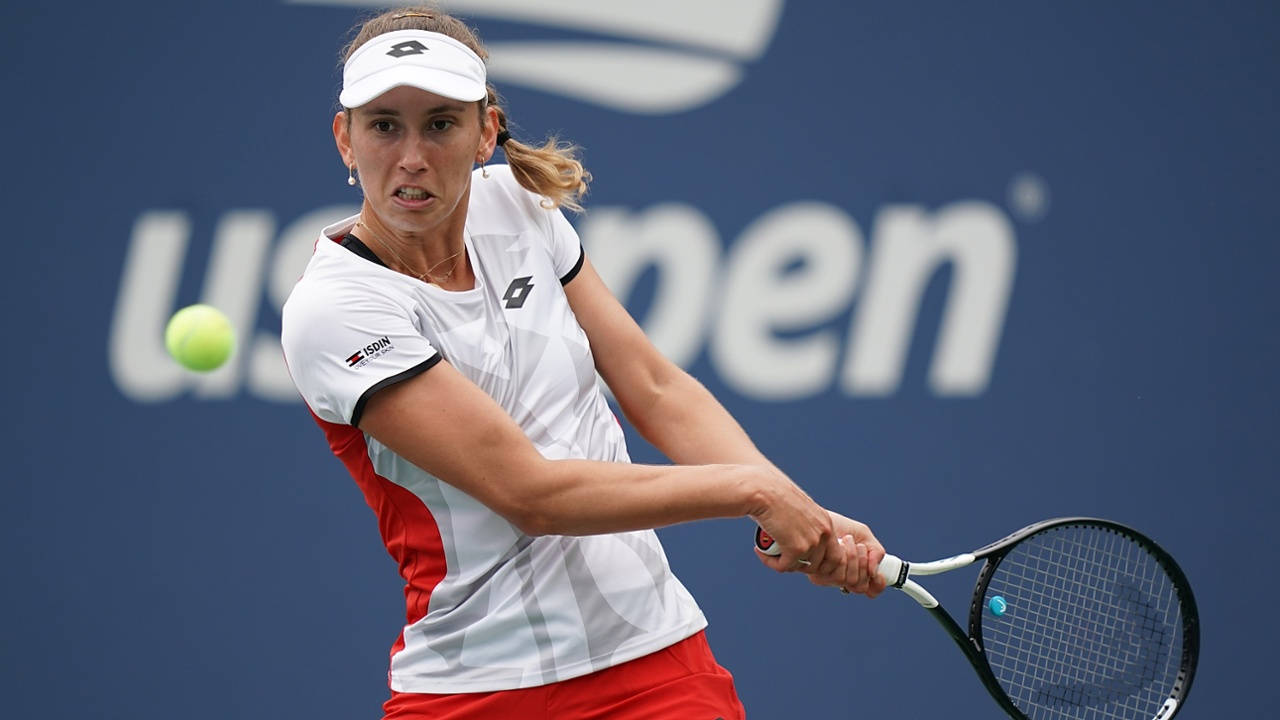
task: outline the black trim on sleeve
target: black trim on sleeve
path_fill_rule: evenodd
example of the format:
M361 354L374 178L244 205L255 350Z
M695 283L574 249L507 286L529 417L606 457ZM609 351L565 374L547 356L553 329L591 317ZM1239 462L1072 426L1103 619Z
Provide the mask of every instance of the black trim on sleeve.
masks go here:
M361 394L354 407L350 424L357 428L367 402L378 391L388 386L408 379L424 372L437 364L443 359L441 354L438 352L431 357L417 365L394 375L383 379L376 383Z
M580 271L585 261L585 250L580 244L580 255L574 267L565 275L560 278L562 286L566 285L572 280L573 280Z

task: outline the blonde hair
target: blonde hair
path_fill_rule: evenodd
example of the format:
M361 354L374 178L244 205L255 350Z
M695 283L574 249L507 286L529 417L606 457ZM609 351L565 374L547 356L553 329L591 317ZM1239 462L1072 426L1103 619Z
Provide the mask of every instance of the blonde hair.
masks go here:
M544 197L543 204L547 208L563 207L579 213L584 209L580 201L587 191L591 176L580 160L580 147L551 136L540 146L527 145L510 137L502 146L513 175L522 187ZM344 64L354 51L373 38L392 31L416 29L444 34L466 45L482 59L487 60L488 54L474 30L458 19L430 6L416 6L392 9L372 17L353 28L354 38L341 50L340 57ZM500 104L501 99L493 85L487 84L488 97L479 104L480 119L484 122L486 107L493 107L496 111L499 133L509 132L507 114Z

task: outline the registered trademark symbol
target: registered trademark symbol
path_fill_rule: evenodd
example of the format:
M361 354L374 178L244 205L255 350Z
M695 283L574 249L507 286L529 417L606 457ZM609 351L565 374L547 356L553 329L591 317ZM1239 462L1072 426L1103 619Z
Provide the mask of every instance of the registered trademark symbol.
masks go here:
M1035 173L1025 172L1014 176L1009 185L1007 192L1007 200L1011 210L1017 217L1025 222L1035 222L1044 218L1048 211L1050 203L1050 195L1048 186L1044 179Z

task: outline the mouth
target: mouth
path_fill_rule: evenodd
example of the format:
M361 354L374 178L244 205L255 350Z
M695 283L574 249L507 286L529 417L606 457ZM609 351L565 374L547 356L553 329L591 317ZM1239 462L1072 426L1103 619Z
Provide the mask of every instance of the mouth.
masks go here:
M429 200L433 196L429 192L421 188L410 186L399 186L393 194L394 197L406 203L415 204L423 203Z

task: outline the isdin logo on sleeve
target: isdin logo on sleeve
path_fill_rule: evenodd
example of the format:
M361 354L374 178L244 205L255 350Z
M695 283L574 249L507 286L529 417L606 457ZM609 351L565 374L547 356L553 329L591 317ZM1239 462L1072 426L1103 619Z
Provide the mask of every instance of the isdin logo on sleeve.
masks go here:
M762 57L779 24L784 2L780 0L648 0L642 3L584 0L451 0L445 9L468 18L492 18L587 32L607 38L599 40L490 41L489 77L499 84L519 85L624 112L660 115L686 111L712 102L739 84L744 76L743 66ZM284 0L289 4L382 8L388 4L382 0Z
M385 354L394 348L388 336L383 337L371 340L369 344L357 350L345 359L348 367L359 368L367 365L369 361Z

